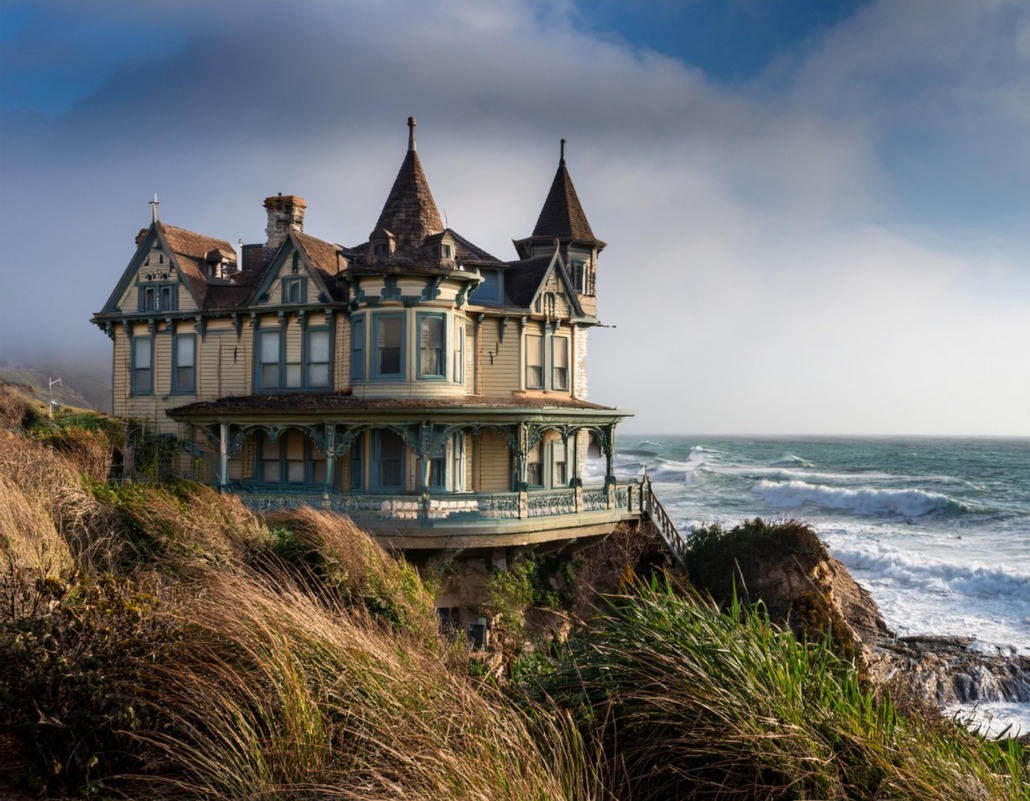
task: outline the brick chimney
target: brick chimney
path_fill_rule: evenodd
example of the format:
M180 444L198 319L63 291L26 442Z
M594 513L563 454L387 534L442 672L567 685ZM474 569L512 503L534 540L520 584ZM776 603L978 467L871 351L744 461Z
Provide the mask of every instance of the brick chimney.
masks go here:
M266 229L267 241L264 248L267 260L276 251L285 240L290 230L303 232L303 220L307 204L304 199L298 196L278 194L280 195L266 198L263 205L267 209L268 219Z

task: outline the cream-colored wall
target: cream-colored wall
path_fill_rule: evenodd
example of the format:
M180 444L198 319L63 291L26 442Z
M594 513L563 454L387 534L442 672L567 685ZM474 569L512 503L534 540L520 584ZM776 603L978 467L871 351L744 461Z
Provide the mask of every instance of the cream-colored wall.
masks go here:
M473 326L478 366L477 394L493 397L505 397L521 387L520 377L521 364L520 323L518 319L508 318L506 322L500 317L487 317L477 326ZM503 340L500 334L503 325Z
M512 477L511 455L503 436L498 432L491 429L483 429L479 435L473 438L472 492L506 492L511 490Z

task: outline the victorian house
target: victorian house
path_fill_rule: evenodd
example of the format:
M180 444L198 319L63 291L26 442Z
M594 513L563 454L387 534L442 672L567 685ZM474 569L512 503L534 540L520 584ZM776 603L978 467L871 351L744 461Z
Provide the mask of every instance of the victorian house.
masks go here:
M114 342L114 413L189 442L195 455L181 468L265 510L307 503L349 515L391 546L417 551L487 549L556 544L608 534L618 522L640 516L639 486L615 482L612 467L616 425L630 413L587 401L586 358L588 331L598 324L596 298L600 254L606 245L591 231L563 155L532 234L514 241L517 259L501 261L443 224L417 153L411 117L407 152L367 242L348 248L304 232L305 200L290 194L266 198L267 241L235 249L228 241L177 228L157 218L137 236L135 253L102 310L92 319ZM597 482L583 481L588 458Z

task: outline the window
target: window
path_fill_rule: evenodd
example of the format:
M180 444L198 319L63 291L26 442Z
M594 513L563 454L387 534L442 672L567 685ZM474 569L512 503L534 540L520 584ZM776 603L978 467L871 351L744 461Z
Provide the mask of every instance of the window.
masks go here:
M132 352L131 361L131 371L132 375L131 390L131 395L150 395L153 391L153 371L152 367L153 345L153 339L148 336L131 338L131 348Z
M453 258L453 250L452 245L448 244L443 244L441 247L441 254L443 259L449 260Z
M373 255L376 257L386 257L390 255L390 248L388 243L384 242L376 242L373 247Z
M388 490L399 490L404 488L404 465L406 448L403 441L396 433L386 430L378 430L373 432L373 478L375 489Z
M264 483L282 485L299 485L324 484L327 476L325 456L300 431L290 430L282 434L274 441L266 435L262 434L259 444L256 479Z
M282 299L281 303L302 303L306 302L306 279L303 277L290 277L288 278L283 278L281 283Z
M585 262L582 260L572 260L571 265L571 273L570 277L574 291L581 294L585 292Z
M139 285L139 294L138 311L173 311L178 309L178 283L150 283Z
M568 338L562 337L554 337L552 341L553 353L552 389L557 390L569 390L569 375L568 364L569 350L568 346L569 342Z
M552 487L557 488L567 486L568 482L567 459L566 455L567 451L566 445L560 441L551 443L552 473Z
M418 314L419 328L419 378L441 378L445 377L444 315L440 314Z
M536 335L526 335L526 388L540 389L544 388L543 351L544 337Z
M454 327L454 344L452 374L452 378L455 383L463 384L465 380L464 374L465 362L465 326L464 321L456 320Z
M173 372L172 393L193 394L196 390L196 336L192 334L174 335L173 346Z
M359 434L353 439L350 451L350 489L359 491L363 488L364 482L363 454L364 446L364 434Z
M361 318L353 318L351 322L351 348L350 377L352 381L357 380L363 381L365 377L365 320Z
M528 486L543 487L543 468L541 455L542 449L539 442L527 455L527 474L526 482Z
M281 369L281 332L277 330L257 331L258 341L258 360L256 385L258 389L278 389L280 385Z
M330 384L330 331L326 329L309 329L305 335L305 377L304 386L310 388L328 388Z
M472 293L470 300L473 303L483 305L499 305L501 300L502 280L500 271L496 270L482 270L481 275L484 280L479 285Z
M403 378L404 330L404 318L402 314L379 314L374 316L375 339L376 343L375 372L375 377Z

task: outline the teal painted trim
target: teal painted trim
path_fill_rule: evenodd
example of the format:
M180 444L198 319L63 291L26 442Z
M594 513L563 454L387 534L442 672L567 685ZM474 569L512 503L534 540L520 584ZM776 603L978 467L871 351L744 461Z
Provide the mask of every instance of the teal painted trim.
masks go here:
M197 336L193 334L177 334L172 336L172 371L171 394L178 395L196 395L197 362ZM184 376L180 378L180 370L184 367L179 363L180 353L180 342L190 342L192 351L189 378L183 381Z
M372 316L372 331L371 341L373 345L371 372L372 380L395 381L404 381L407 377L407 315L402 312L374 312ZM399 341L398 372L385 372L381 369L384 355L379 345L380 331L385 323L396 319L400 324Z
M446 314L442 313L418 312L416 316L416 329L418 334L417 353L417 370L416 375L419 380L436 381L445 381L447 377L447 357L448 353L447 318ZM438 358L440 372L428 373L423 372L422 356L424 331L423 321L434 320L439 321L439 328L440 340Z
M149 334L145 336L130 336L131 359L130 374L130 397L153 396L154 380L154 334ZM148 367L142 367L138 365L140 353L137 348L137 343L145 343L148 351ZM145 386L138 387L144 378L146 379ZM142 375L145 369L146 375Z
M351 320L350 381L364 381L367 374L367 357L366 320L364 314L360 316L352 316Z

